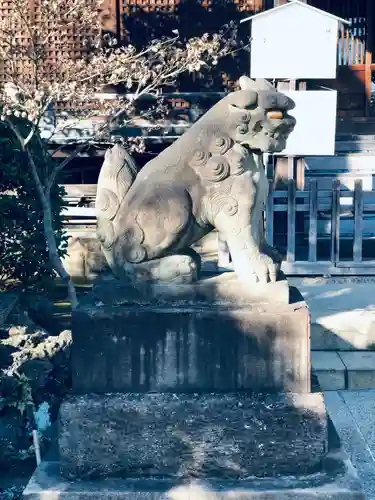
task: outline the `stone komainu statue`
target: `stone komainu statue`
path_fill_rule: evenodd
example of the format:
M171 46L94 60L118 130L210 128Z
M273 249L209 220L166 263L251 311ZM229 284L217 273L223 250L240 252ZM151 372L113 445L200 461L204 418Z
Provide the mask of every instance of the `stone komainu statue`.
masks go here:
M295 119L287 113L293 106L292 101L265 81L253 81L246 77L240 77L240 90L229 94L216 104L184 134L138 172L134 161L122 146L116 145L107 151L98 182L97 207L97 233L107 261L115 276L135 285L141 282L190 282L196 280L199 272L199 259L190 246L215 228L227 243L232 257L234 268L239 278L248 282L275 280L279 264L274 250L265 243L263 225L263 211L268 189L261 153L283 151L288 136L295 126Z

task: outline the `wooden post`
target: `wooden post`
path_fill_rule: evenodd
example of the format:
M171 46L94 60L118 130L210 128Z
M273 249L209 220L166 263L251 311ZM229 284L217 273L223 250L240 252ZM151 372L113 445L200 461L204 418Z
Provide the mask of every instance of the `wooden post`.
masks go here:
M296 238L296 194L295 183L294 179L288 179L288 201L287 224L287 262L295 262Z
M101 7L102 11L101 16L102 29L110 32L114 35L119 39L121 38L121 23L119 7L119 2L116 0L104 0Z
M366 50L365 59L365 115L366 117L370 116L371 112L371 97L372 77L372 72L371 68L372 60L372 53L368 50Z
M337 179L333 181L332 194L331 224L331 262L336 265L337 265L340 259L340 187L340 181Z
M309 256L308 258L309 262L317 262L317 230L318 208L318 189L317 180L315 179L310 182L309 197Z
M363 189L362 180L359 179L355 181L355 186L353 202L354 206L354 231L353 254L353 258L354 262L358 263L362 261L362 244L363 222Z
M366 9L367 25L366 42L365 65L365 92L366 96L365 109L365 116L370 116L371 112L371 101L372 67L371 69L372 61L372 56L374 40L374 13L373 0L366 0Z
M274 207L273 184L273 180L268 180L269 185L269 189L267 198L266 211L266 240L269 245L273 246L274 242Z

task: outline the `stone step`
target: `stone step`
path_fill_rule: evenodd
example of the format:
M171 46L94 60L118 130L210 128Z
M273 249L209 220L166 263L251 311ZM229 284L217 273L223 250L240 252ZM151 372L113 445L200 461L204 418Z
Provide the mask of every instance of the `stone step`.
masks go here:
M186 481L178 481L174 478L128 479L122 477L88 480L84 481L78 480L74 481L62 480L60 472L60 464L56 462L42 462L36 470L22 496L23 500L131 500L289 500L366 500L356 471L345 453L341 451L327 455L327 466L322 473L302 476L283 476L272 478L251 478L241 481L229 481L224 478L217 480L202 481L192 478Z
M370 351L375 350L375 305L372 299L375 282L375 277L299 278L290 277L288 280L290 284L298 288L308 305L311 318L311 350L316 351Z
M312 373L318 377L319 384L322 391L343 390L351 390L353 391L367 389L375 389L375 352L363 351L311 351L311 359Z

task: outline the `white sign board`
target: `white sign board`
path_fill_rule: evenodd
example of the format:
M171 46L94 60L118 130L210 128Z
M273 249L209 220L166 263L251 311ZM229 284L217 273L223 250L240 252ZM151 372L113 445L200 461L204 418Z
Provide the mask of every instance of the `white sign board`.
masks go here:
M314 8L296 3L292 3L254 16L251 21L251 39L250 74L251 78L286 79L332 79L336 78L338 19Z
M333 155L335 151L336 114L337 102L337 91L283 91L284 94L289 96L295 102L295 108L289 112L296 118L296 124L295 128L288 139L286 148L280 155L296 156L315 155Z

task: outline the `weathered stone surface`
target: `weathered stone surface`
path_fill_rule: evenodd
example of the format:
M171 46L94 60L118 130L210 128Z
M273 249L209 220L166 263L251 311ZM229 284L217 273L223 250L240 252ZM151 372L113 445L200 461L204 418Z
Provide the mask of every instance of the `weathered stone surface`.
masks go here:
M117 144L106 152L105 159L99 176L96 201L97 221L97 234L107 261L114 275L128 283L135 285L146 282L193 282L199 276L199 264L191 252L186 253L192 245L215 228L227 242L237 276L250 287L259 282L275 281L280 264L280 255L265 242L262 214L267 197L268 183L262 158L264 153L282 152L295 125L295 118L287 112L294 107L294 102L265 80L251 80L244 76L239 79L240 90L230 93L217 103L157 157L151 160L139 172L133 159L124 148Z
M323 397L320 393L300 395L293 394L282 395L217 394L119 394L71 396L62 403L59 416L59 451L63 476L85 478L99 476L143 477L162 476L181 478L194 477L247 478L251 476L272 476L310 472L319 469L328 446L327 420Z
M220 295L218 285L212 288L211 298L203 295L190 298L173 297L164 301L143 302L136 299L131 303L116 306L105 305L90 295L73 314L72 372L74 393L85 393L168 391L180 392L189 391L233 391L242 389L265 392L289 391L294 392L308 392L310 387L309 340L309 312L304 302L293 302L289 304L273 304L243 299L240 294L234 292L231 298L227 291L236 292L236 286L228 287L226 294Z
M364 500L365 497L359 481L356 472L343 452L331 453L329 459L330 467L319 473L307 476L257 479L253 478L241 481L211 480L207 481L197 480L186 481L159 479L148 479L133 480L118 478L107 478L103 480L85 481L70 481L62 479L60 475L58 462L45 462L37 469L23 493L24 500L137 500Z
M250 306L261 303L272 304L289 304L289 285L284 275L280 274L279 279L274 283L255 284L252 288L240 281L234 272L225 272L218 275L209 276L190 284L175 284L151 283L137 289L109 275L102 276L93 283L93 296L108 305L133 304L144 305L148 304L185 305L222 306L227 307Z

